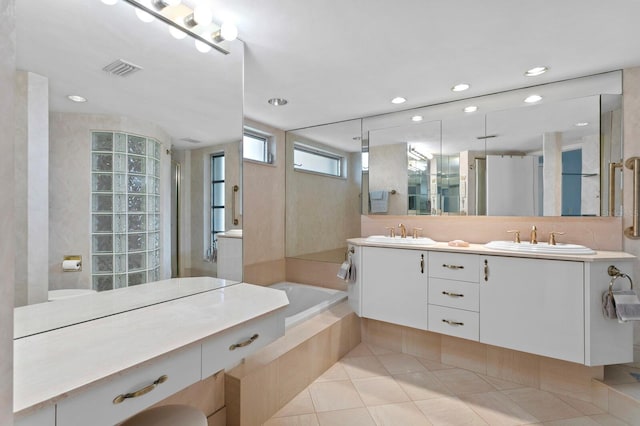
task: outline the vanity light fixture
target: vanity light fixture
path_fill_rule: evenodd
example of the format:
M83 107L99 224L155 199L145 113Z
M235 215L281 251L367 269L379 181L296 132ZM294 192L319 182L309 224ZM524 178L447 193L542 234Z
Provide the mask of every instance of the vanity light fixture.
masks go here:
M538 76L548 71L550 67L542 66L538 66L530 69L523 74L527 77L533 77Z
M396 104L400 104L405 103L407 99L403 97L396 97L391 100L391 103Z
M177 39L181 39L188 35L194 38L197 50L205 53L213 49L225 54L230 53L224 42L235 40L238 35L238 30L232 23L228 22L219 25L213 22L214 15L212 10L204 5L199 5L192 9L178 0L122 0L135 7L138 18L145 22L150 22L157 19L169 25L171 35ZM118 0L101 0L106 4L115 4Z
M589 125L589 123L587 122L579 122L574 124L576 125L574 126L579 127L584 127Z
M67 96L67 98L72 101L78 103L82 103L87 102L87 99L81 96L77 95L71 95Z
M282 98L272 98L268 100L268 103L272 105L273 106L282 106L287 104L288 102L286 99Z
M477 106L468 106L462 109L466 113L470 113L475 112L479 109L478 108Z
M411 117L411 120L414 122L419 122L423 121L423 116L419 115L414 115L416 116Z
M542 96L535 94L533 94L524 99L524 102L527 103L536 103L542 100Z
M466 83L458 83L451 88L452 91L457 92L468 90L470 87L470 85Z

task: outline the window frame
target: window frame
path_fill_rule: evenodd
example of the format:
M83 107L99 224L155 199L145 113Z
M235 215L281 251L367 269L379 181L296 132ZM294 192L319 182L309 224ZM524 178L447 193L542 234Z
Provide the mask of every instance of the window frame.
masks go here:
M346 172L347 164L347 158L343 155L334 152L309 145L298 141L294 141L293 146L293 150L292 163L294 171L314 174L322 176L345 179L347 178ZM337 161L337 169L339 173L335 174L304 168L296 165L295 160L295 151L300 151L309 154L324 158Z
M275 150L273 146L273 136L245 127L243 131L243 148L242 153L243 161L248 161L253 162L258 164L262 164L273 165L275 161ZM245 157L244 141L246 137L251 138L255 140L259 140L263 142L263 148L264 152L263 159L258 159Z
M215 158L223 158L223 161L226 162L225 153L223 152L211 153L209 157L210 189L209 215L210 239L210 247L215 247L216 238L216 234L225 232L226 224L224 218L225 218L226 198L226 179L218 180L214 179L215 173ZM215 185L220 183L225 184L225 189L222 195L223 205L214 205L215 195ZM222 230L215 230L215 210L219 210L222 209L223 214Z

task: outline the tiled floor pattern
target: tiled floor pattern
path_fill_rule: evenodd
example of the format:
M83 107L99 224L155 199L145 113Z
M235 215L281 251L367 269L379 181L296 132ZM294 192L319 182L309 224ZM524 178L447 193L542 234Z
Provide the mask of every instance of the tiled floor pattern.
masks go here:
M618 426L627 424L597 407L583 401L517 384L480 375L476 373L361 343L266 422L263 426L350 426L495 425L503 426L516 425L582 426Z
M636 364L630 365L614 365L605 367L605 376L604 383L624 394L625 394L638 401L640 401L640 368Z

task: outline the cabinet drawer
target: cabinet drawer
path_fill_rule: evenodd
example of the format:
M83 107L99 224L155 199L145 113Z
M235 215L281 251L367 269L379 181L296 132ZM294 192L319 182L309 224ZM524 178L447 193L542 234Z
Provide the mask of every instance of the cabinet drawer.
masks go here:
M284 324L283 309L276 311L232 328L222 333L211 337L202 343L202 371L203 377L207 377L221 370L233 367L245 357L253 353L258 349L284 335Z
M437 278L429 278L429 304L478 312L479 308L479 285L476 283L460 281L448 280Z
M429 330L435 332L472 340L479 340L479 313L462 310L433 305L429 305L428 309L429 325Z
M437 252L432 252L429 254L428 267L428 272L430 277L449 279L454 280L474 282L478 282L479 278L479 255Z
M55 405L51 405L26 414L16 414L14 417L14 426L56 426Z
M135 367L120 374L115 377L76 395L60 401L57 405L57 426L113 425L118 423L201 379L201 345L194 345L187 348L176 351L167 356L150 362L140 367ZM120 395L137 391L150 385L163 375L167 375L167 380L157 385L153 390L138 397L125 399L119 403L114 403L114 399Z

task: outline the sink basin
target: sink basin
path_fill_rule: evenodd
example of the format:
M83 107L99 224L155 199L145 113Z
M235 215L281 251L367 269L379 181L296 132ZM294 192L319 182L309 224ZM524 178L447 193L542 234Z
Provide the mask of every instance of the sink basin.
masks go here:
M401 238L400 236L392 237L380 235L374 235L366 238L367 241L372 242L391 244L416 245L432 245L437 243L429 238L425 237L411 238L413 237Z
M487 248L491 249L515 252L535 253L546 254L588 255L592 255L597 253L595 251L587 247L581 245L557 243L556 245L550 245L545 242L540 242L537 244L532 244L529 242L516 243L512 241L492 241L484 245Z

